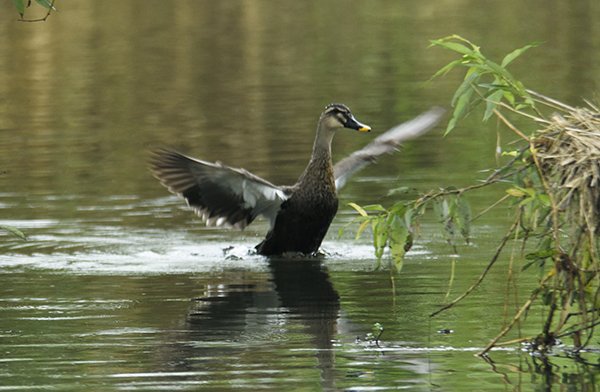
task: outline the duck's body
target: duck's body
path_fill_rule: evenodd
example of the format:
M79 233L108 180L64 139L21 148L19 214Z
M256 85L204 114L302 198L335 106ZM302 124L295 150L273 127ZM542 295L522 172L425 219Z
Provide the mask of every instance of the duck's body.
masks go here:
M338 208L337 188L342 186L350 175L375 159L378 155L395 150L400 141L417 136L432 127L437 121L441 114L438 110L418 124L417 129L400 129L396 127L378 138L372 143L343 160L334 167L331 156L331 143L336 129L347 128L365 132L371 131L369 127L357 121L346 106L339 104L331 104L326 107L319 120L313 151L307 167L293 186L277 186L242 169L236 169L195 159L170 150L155 151L151 164L152 173L171 191L183 197L186 201L208 224L227 225L242 229L249 224L259 215L266 217L271 225L266 237L256 248L258 253L264 255L279 255L291 252L309 254L317 252Z
M282 203L273 226L265 238L256 248L259 253L265 255L275 255L288 252L313 253L317 251L338 209L338 200L333 172L333 167L330 154L316 151L313 156L305 171L296 184L288 190L289 198Z

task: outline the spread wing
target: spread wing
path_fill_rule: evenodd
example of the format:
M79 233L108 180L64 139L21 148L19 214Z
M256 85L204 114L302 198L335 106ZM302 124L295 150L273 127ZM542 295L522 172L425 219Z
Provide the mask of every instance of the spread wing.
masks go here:
M443 108L435 107L409 121L398 125L383 133L362 149L356 151L334 165L334 173L336 188L339 191L346 183L352 175L366 166L376 161L378 157L386 153L392 153L396 151L401 143L408 140L413 139L427 132L438 123L445 111Z
M232 168L218 163L212 163L198 160L168 149L161 149L153 152L150 161L150 169L154 176L171 192L184 198L189 206L209 225L227 225L242 229L252 222L258 215L262 215L271 221L272 226L281 205L288 197L283 188L276 186L265 180L243 169Z

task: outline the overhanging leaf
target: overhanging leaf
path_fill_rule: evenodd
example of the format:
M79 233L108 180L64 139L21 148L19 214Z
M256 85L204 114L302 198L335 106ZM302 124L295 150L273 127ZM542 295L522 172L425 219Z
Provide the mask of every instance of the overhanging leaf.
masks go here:
M458 218L458 226L461 233L466 242L469 243L470 239L471 210L469 203L462 197L457 197L456 202L456 207Z
M357 211L360 215L364 217L368 217L368 213L362 207L357 204L353 202L351 202L347 204Z
M455 42L451 42L447 40L443 39L437 40L430 40L431 45L439 46L464 55L469 55L473 54L473 49L470 48L462 44Z
M521 189L517 189L517 187L513 187L506 190L506 193L514 197L519 197L517 198L523 197L527 194L522 190Z
M0 225L0 230L3 230L8 232L22 239L22 240L26 240L27 238L25 234L21 231L13 227L8 226Z
M357 231L355 239L359 239L363 232L368 226L370 222L370 220L369 219L365 219L359 226L358 230Z
M465 117L468 112L469 104L473 91L473 89L469 89L463 94L459 97L454 110L453 115L447 126L444 136L446 136L456 125L458 121Z
M535 47L539 45L539 43L535 42L537 43L533 43L526 45L511 52L504 57L501 63L501 67L505 67L522 54L529 49Z
M451 104L454 107L457 102L461 96L464 96L467 92L472 91L474 82L475 84L477 79L478 79L480 75L478 72L470 72L465 78L461 84L457 89L452 99Z
M404 224L403 220L398 216L394 215L389 226L389 243L390 251L396 267L398 271L401 269L404 257L407 247L407 241L409 237L409 230Z
M504 91L502 90L496 90L496 91L489 95L486 99L486 109L484 114L483 119L484 122L488 120L491 116L493 114L493 110L497 107L501 100L504 95Z
M56 11L56 9L53 5L53 1L49 0L36 0L37 3L42 6L48 9L51 9Z
M375 249L375 254L377 259L379 260L382 258L384 250L388 240L388 232L385 219L380 218L372 221L373 241Z
M436 71L430 79L431 80L437 77L445 75L454 68L462 63L462 59L458 59L460 60L455 60L447 64L443 67Z
M23 17L25 10L25 5L24 0L12 0L13 3L21 17Z

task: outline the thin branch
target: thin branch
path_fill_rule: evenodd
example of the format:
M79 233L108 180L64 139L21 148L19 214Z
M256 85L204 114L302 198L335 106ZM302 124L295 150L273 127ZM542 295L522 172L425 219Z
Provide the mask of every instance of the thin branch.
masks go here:
M505 195L495 202L480 212L471 219L471 223L472 222L479 218L500 204L510 197L512 196L508 194L505 194Z
M542 290L535 290L531 295L529 299L524 303L515 315L510 323L481 351L476 355L481 356L486 354L492 347L496 346L499 339L500 339L510 331L516 322L520 320L521 316L529 309L538 295ZM541 282L539 286L542 287L545 282L555 275L552 273L548 273Z
M55 0L52 0L45 16L41 18L35 19L25 19L22 17L17 21L22 22L28 22L26 23L35 22L45 22L50 15L53 10L57 11L55 7L54 6Z
M539 102L544 103L548 106L553 106L548 104L550 103L556 106L553 107L560 108L561 110L568 111L575 111L575 108L572 107L564 103L544 95L529 89L526 89L526 92L535 97L540 99L541 101Z
M510 129L520 137L526 141L530 143L530 139L524 134L519 130L509 121L496 109L493 109L493 113Z
M452 307L469 295L472 291L478 287L485 277L491 268L497 260L501 252L508 241L512 236L515 230L518 226L521 216L520 212L516 218L512 225L508 231L502 239L494 255L484 270L475 283L468 288L465 292L455 299L446 305L442 307L436 311L430 314L430 317L433 317L442 312Z
M551 122L541 117L536 116L517 109L510 105L503 102L497 102L498 106L500 106L513 112L517 114L528 118L533 120L533 121L545 124L550 124Z
M528 336L530 337L523 337L509 340L501 342L496 342L495 345L496 347L507 346L513 345L517 343L521 343L531 341L534 337Z

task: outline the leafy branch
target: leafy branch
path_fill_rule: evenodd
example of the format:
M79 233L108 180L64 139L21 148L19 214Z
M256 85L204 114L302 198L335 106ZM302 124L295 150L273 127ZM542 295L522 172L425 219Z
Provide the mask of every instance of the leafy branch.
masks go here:
M444 228L447 241L455 248L455 240L460 237L469 242L470 222L508 200L514 212L514 219L479 277L465 292L431 315L433 316L456 305L482 284L489 270L500 260L503 250L510 244L521 253L522 271L537 265L543 278L539 280L538 287L520 307L511 321L479 354L484 356L492 347L516 341L499 342L517 322L521 322L534 304L540 304L546 310L540 334L532 340L531 348L543 351L550 349L558 336L570 336L577 351L589 343L595 326L599 324L600 310L597 305L600 299L600 156L600 109L586 100L587 107L574 107L528 89L507 70L507 66L537 43L527 45L508 53L499 63L488 59L474 43L455 35L431 41L431 45L449 50L461 56L436 71L432 79L458 68L466 69L465 74L451 101L453 113L445 132L450 133L458 123L480 106L484 106L482 121L494 116L519 138L520 146L503 154L513 158L482 182L462 188L450 188L428 192L413 200L397 202L388 210L380 205L363 207L350 205L359 212L357 238L370 226L372 230L376 257L380 261L387 245L397 270L418 229L418 222L427 210L432 210ZM506 185L505 194L473 218L464 194L501 182ZM513 114L530 121L531 129L524 132L509 119ZM533 241L533 249L527 253L525 245Z
M12 0L12 1L20 16L19 21L24 22L37 22L46 21L50 15L52 11L58 11L54 6L55 0L34 0L37 4L47 9L47 13L43 17L35 19L25 19L25 13L26 9L30 7L33 2L30 0Z

